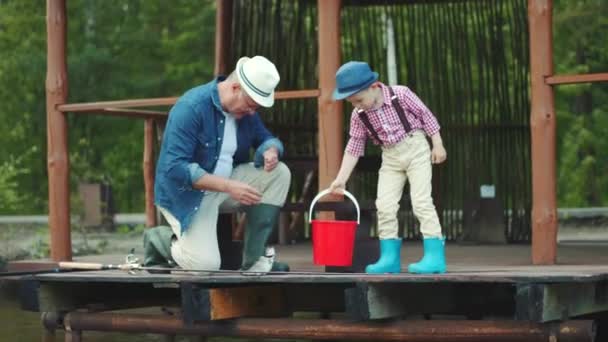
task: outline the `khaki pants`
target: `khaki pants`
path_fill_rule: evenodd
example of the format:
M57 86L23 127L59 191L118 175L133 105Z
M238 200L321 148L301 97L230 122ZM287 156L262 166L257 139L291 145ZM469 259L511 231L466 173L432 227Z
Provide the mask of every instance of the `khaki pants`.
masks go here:
M391 239L398 238L398 224L397 215L399 208L399 202L401 198L406 180L410 182L410 193L414 214L420 222L420 231L425 238L432 237L442 237L441 228L437 214L431 195L431 189L432 171L430 149L424 134L420 131L416 131L394 146L382 148L382 164L379 172L376 204L377 208L379 239Z
M185 269L218 270L221 262L217 238L217 221L220 210L227 210L241 207L240 203L230 198L227 193L207 192L203 198L189 228L182 235L180 225L176 218L163 207L158 208L171 226L178 239L173 242L171 249L172 257L178 265ZM267 172L262 169L257 169L250 163L236 166L230 178L249 184L262 193L261 203L279 206L283 206L289 189L291 174L287 166L280 162L273 171Z

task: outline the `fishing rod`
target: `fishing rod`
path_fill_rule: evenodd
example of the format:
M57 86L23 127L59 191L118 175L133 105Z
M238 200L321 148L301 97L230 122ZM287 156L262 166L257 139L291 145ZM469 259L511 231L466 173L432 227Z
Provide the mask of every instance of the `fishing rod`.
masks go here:
M353 273L330 272L316 271L270 271L266 272L258 271L236 270L216 270L194 269L185 269L177 267L173 268L165 267L147 267L137 263L111 264L80 262L59 262L57 267L49 269L30 271L4 272L0 272L0 277L26 275L31 275L53 273L81 272L92 271L101 271L116 270L125 271L130 274L135 275L142 271L146 271L152 273L161 273L203 275L235 275L252 276L275 275L309 275L313 276L326 275L344 275Z
M336 272L312 271L260 271L238 270L226 270L222 269L218 270L194 269L187 269L176 267L172 268L164 267L147 267L137 263L115 264L88 263L72 262L60 262L58 266L65 268L75 270L89 270L93 271L96 270L100 271L109 270L121 270L129 272L145 271L160 272L176 274L189 274L228 275L263 276L264 275L329 275L327 274L344 275L348 273Z

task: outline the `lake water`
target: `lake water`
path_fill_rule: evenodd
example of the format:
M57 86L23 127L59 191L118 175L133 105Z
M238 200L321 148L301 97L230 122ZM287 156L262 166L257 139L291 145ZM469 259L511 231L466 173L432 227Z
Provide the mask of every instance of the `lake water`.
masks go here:
M20 310L16 303L0 298L0 342L21 342L42 341L43 331L39 313L29 312ZM89 332L83 332L83 341L88 342L114 341L117 342L165 342L168 340L164 336L153 334L132 334ZM270 340L230 338L224 338L214 337L206 340L211 342L232 342L273 341L290 341L294 342L297 340ZM179 336L174 340L178 342L203 341L199 338L190 336ZM56 342L64 342L64 335L62 331L57 331L55 338Z

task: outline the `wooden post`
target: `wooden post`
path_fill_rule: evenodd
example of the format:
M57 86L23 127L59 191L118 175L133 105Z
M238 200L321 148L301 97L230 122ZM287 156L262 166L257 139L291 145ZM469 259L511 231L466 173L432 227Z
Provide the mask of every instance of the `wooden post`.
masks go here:
M319 84L320 94L318 102L319 150L319 188L323 189L328 187L338 173L343 153L343 110L342 101L332 101L332 93L335 87L335 75L340 65L341 54L340 49L340 14L341 0L317 0L318 6L319 27L318 31L319 39Z
M46 80L47 114L47 158L49 197L49 218L51 258L55 261L68 261L72 258L70 228L69 177L69 166L67 132L67 121L65 115L57 109L58 105L66 103L68 89L66 51L66 11L65 0L47 0L47 75Z
M215 55L215 62L214 73L216 76L221 75L225 75L231 71L227 64L231 54L231 50L233 5L233 0L216 0L216 10ZM231 220L232 224L231 228L232 232L232 240L235 241L241 240L245 230L240 229L236 218L236 214L229 214L232 216Z
M231 44L231 33L233 6L233 0L216 0L216 21L215 44L215 63L214 72L216 76L224 74L231 71L226 67L227 60L230 56Z
M157 219L156 210L154 204L154 186L155 174L154 151L154 119L146 119L144 127L144 136L143 169L145 193L145 203L146 223L146 227L152 227L157 225Z
M552 25L552 0L528 0L528 12L530 39L531 118L530 116L531 130L532 184L532 260L533 264L552 264L556 263L557 245L556 175L556 121L554 103L554 95L552 87L546 83L546 77L553 76Z

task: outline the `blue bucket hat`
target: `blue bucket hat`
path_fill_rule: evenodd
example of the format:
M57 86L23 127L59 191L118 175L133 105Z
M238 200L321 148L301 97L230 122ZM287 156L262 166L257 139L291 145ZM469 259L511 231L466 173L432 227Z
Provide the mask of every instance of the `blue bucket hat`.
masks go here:
M333 93L333 100L342 100L367 88L377 80L379 76L377 72L373 72L366 62L352 61L344 64L339 68L336 74L336 88Z

